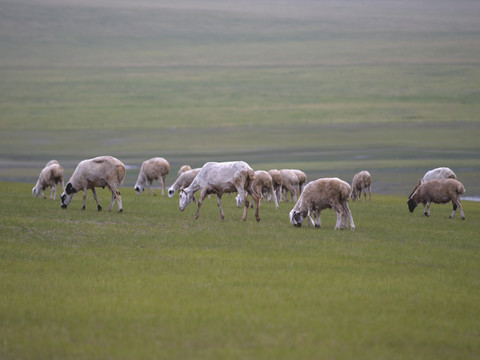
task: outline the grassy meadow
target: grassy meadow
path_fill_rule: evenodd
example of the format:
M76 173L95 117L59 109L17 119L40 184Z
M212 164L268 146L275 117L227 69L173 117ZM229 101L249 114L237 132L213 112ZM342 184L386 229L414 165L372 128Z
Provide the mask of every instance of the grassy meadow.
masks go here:
M471 0L380 1L162 0L0 0L0 359L285 359L298 358L373 359L477 359L480 355L480 268L478 243L480 202L463 201L467 220L449 219L450 206L434 206L428 220L419 209L410 215L405 198L426 170L445 165L453 169L466 188L466 196L480 198L480 2ZM254 169L299 168L311 179L335 175L349 182L358 170L371 171L374 194L372 204L350 203L357 230L333 231L335 220L332 211L322 213L323 229L295 228L288 223L288 213L294 205L282 203L278 212L268 202L261 207L259 224L250 211L247 222L240 223L241 211L227 195L223 200L226 221L220 222L215 200L205 201L198 221L194 221L195 205L180 213L177 198L137 196L132 190L142 161L155 156L165 157L172 165L167 184L172 184L181 165L201 166L208 161L246 160ZM57 201L34 199L30 193L45 162L56 158L64 167L66 181L80 160L106 154L116 156L128 166L122 190L124 213L106 212L110 196L106 190L98 190L104 212L97 212L90 192L83 212L79 194L65 212Z
M260 210L261 222L255 223L252 210L246 222L240 222L242 212L227 195L223 200L225 220L220 222L216 200L205 200L198 220L194 220L195 205L191 204L183 213L178 210L178 198L137 196L132 189L123 188L124 213L97 211L93 198L89 194L86 211L81 210L81 196L77 195L65 211L58 201L31 198L28 184L2 183L0 201L1 240L0 245L0 358L5 359L226 359L316 358L359 359L476 359L480 351L480 307L480 255L478 242L480 203L464 201L465 222L457 215L449 220L450 206L432 206L431 218L425 218L420 208L410 215L403 196L373 195L372 203L350 202L356 230L334 231L335 217L330 209L323 212L321 230L310 227L296 228L287 222L292 203L282 203L277 211L271 203L264 203ZM108 190L99 190L99 199L105 209L109 201Z

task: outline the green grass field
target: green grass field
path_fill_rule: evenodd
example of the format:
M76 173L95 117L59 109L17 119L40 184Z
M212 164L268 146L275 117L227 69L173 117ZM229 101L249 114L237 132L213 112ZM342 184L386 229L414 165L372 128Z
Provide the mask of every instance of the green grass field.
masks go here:
M433 206L431 218L407 212L406 197L426 170L445 165L453 169L466 188L466 196L480 197L480 2L467 0L337 1L203 0L0 0L0 359L401 359L477 359L480 355L479 202L462 201L467 219L449 219L450 206ZM254 169L297 168L306 172L310 180L335 175L349 182L358 170L371 171L374 191L372 204L350 203L357 230L334 232L335 217L330 210L322 214L323 229L295 228L288 223L288 213L294 205L282 203L278 212L268 202L260 208L261 223L255 223L252 210L246 223L240 222L242 212L227 195L223 200L226 221L220 222L215 200L205 201L199 219L194 222L195 205L180 213L177 198L137 196L132 190L142 161L162 155L173 165L167 183L172 184L181 165L201 166L208 161L246 160ZM81 195L63 212L57 202L32 198L31 190L47 160L56 159L64 166L66 181L80 160L106 154L120 158L128 167L122 190L125 213L98 212L89 192L86 211L81 211ZM106 211L110 197L107 191L99 191L100 201Z
M227 195L223 200L225 220L221 223L215 199L206 200L198 220L194 221L195 205L191 204L183 213L178 210L178 198L137 196L132 189L122 188L124 213L97 211L92 196L88 194L86 211L81 211L81 196L76 196L67 210L61 210L59 201L34 199L27 184L1 183L0 203L0 358L5 359L226 359L316 358L357 359L475 359L480 352L480 255L478 242L480 203L464 201L465 222L457 215L449 220L450 206L432 205L432 216L426 219L420 208L410 215L404 197L374 194L372 203L350 202L356 230L334 231L335 217L331 210L322 213L322 230L309 227L296 228L288 223L288 213L294 204L282 203L276 212L272 203L264 203L260 210L261 222L256 224L251 211L246 222L240 222L242 212ZM109 201L108 190L99 190L99 199L104 208Z

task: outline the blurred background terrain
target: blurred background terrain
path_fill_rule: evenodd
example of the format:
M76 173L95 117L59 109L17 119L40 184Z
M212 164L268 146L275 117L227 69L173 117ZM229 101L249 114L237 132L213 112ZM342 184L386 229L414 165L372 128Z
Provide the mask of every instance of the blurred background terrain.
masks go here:
M378 193L408 195L416 182L427 170L440 166L451 167L466 187L468 196L480 196L480 1L403 1L223 0L137 1L115 0L0 0L0 181L29 182L33 185L46 162L56 158L64 167L67 181L79 161L99 155L114 155L128 166L124 187L134 185L142 161L155 156L165 157L173 165L166 183L173 184L178 168L185 163L197 168L207 161L246 160L254 169L299 168L306 172L310 180L335 175L350 182L355 172L366 169L372 173L373 191Z

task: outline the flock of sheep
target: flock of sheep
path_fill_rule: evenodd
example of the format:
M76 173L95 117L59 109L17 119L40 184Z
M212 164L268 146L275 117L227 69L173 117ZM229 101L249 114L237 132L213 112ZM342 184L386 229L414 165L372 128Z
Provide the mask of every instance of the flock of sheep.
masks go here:
M301 226L305 219L315 227L321 227L320 214L323 209L331 208L337 213L336 229L356 228L348 204L349 198L361 200L362 192L366 203L367 191L371 202L371 177L369 171L361 171L353 177L352 186L339 178L322 178L305 184L307 179L305 173L299 170L289 169L262 171L254 171L244 160L230 162L208 162L200 168L192 169L187 165L182 166L174 183L168 190L168 196L173 197L176 192L180 192L179 207L182 212L193 200L197 205L195 219L199 217L200 208L205 197L211 194L216 194L221 220L225 219L220 201L224 193L237 193L236 201L238 206L244 205L242 221L246 220L250 204L249 195L255 205L255 219L260 222L259 211L261 199L273 200L277 210L279 202L290 195L290 199L296 202L289 214L290 222L296 226ZM102 209L98 202L95 187L108 187L112 194L109 210L111 211L116 200L119 212L123 211L121 195L118 189L122 184L127 170L121 161L111 156L102 156L81 161L76 168L66 186L63 179L63 168L56 160L49 161L41 172L32 193L36 198L40 195L45 198L44 190L50 187L50 198L56 199L58 183L62 185L61 207L66 209L73 197L78 191L83 191L83 209L85 209L87 190L92 191L98 210ZM447 203L451 201L453 205L452 218L458 206L462 219L465 219L460 199L465 190L451 169L443 167L428 171L416 185L408 199L408 207L411 213L421 203L424 207L424 215L430 216L430 203ZM152 188L153 181L158 180L161 186L162 196L165 191L166 177L170 170L170 164L164 158L156 157L143 162L134 188L139 195L147 186L147 193L155 194ZM194 195L199 191L198 200Z

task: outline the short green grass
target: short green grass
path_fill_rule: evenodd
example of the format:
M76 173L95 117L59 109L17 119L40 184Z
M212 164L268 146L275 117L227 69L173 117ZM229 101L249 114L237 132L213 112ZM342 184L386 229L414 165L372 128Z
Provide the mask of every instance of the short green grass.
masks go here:
M255 223L252 210L246 222L240 222L242 212L227 195L222 199L226 220L220 221L215 199L205 200L198 220L194 221L195 205L191 204L183 213L178 210L178 198L138 196L131 188L122 188L124 213L98 211L89 192L86 211L81 210L81 196L77 195L67 210L61 210L59 201L32 198L30 184L0 183L0 357L20 359L152 359L270 358L403 359L474 359L480 352L480 248L478 242L480 203L463 201L466 219L449 219L450 206L432 205L432 216L426 219L420 208L410 215L404 197L373 194L372 203L350 202L356 226L356 231L334 231L335 217L331 210L322 213L322 230L309 227L296 228L289 224L288 215L293 203L281 203L277 212L272 203L264 203L260 210L261 222ZM110 197L107 190L99 190L99 199L105 209Z

